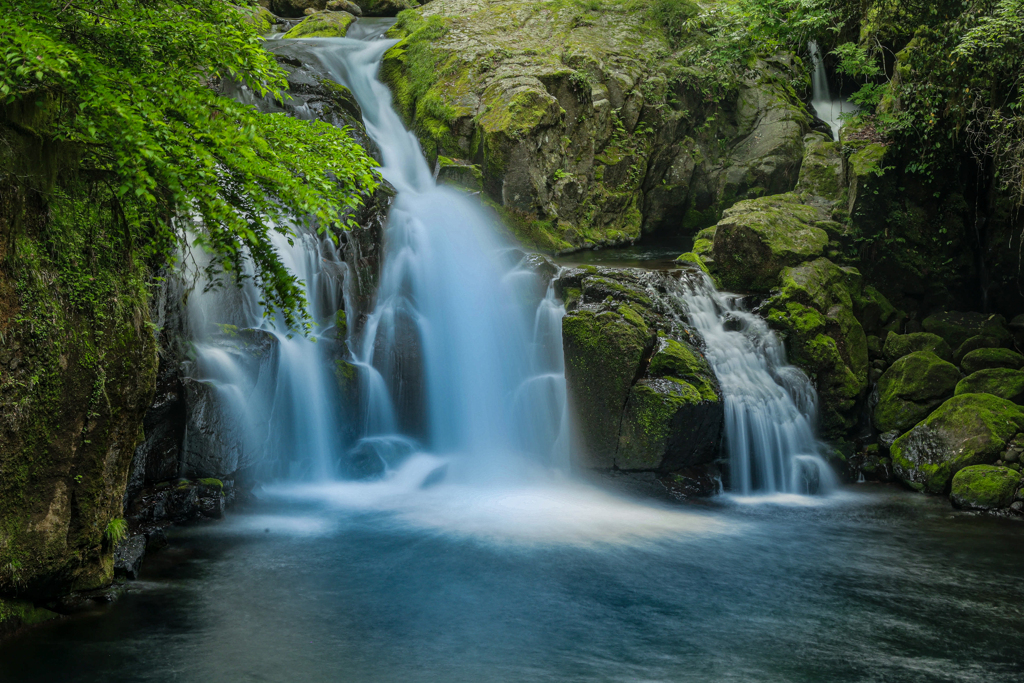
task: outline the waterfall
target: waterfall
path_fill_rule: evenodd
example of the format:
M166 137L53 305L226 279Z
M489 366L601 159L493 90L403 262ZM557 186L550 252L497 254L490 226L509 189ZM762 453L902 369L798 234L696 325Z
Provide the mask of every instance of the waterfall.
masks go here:
M725 403L725 432L730 464L731 489L739 495L828 493L837 487L836 477L820 454L820 447L814 435L817 394L808 377L801 371L787 362L783 344L762 318L743 309L738 296L718 292L706 275L698 274L682 279L676 294L683 302L690 322L705 340L707 357L719 380Z
M831 127L834 140L839 141L839 133L843 123L842 114L855 112L860 108L840 97L833 98L823 58L818 45L815 41L811 41L808 46L813 65L812 84L812 106L817 116Z
M249 278L242 288L196 289L188 307L195 339L192 377L213 388L221 412L219 448L237 451L241 465L269 455L288 466L277 468L280 475L321 481L338 477L362 479L386 476L415 454L427 453L444 463L425 475L424 486L446 479L480 482L519 479L537 470L568 469L567 402L561 350L561 305L536 260L499 235L492 219L470 197L436 184L416 139L391 106L391 93L376 77L384 52L394 43L369 32L366 39L303 40L309 52L336 81L349 86L362 108L366 130L382 152L382 175L397 189L385 233L385 254L375 307L361 325L346 325L344 334L334 327L337 311L352 309L344 300L345 263L328 239L302 232L293 242L276 235L274 245L291 272L303 281L318 339L286 335L280 320L264 320L259 294ZM354 367L361 406L351 406L355 392L339 390L338 367ZM258 345L273 362L262 363L250 352Z

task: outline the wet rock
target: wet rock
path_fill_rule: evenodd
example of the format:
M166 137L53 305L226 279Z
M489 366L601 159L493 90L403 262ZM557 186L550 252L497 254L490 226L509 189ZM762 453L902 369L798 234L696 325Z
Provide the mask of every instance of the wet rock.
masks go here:
M415 8L422 4L426 4L416 0L361 0L360 5L365 15L373 17L393 17L402 11Z
M814 381L821 399L821 423L823 435L839 438L853 427L859 417L858 403L866 394L869 384L867 340L863 329L854 312L854 303L861 295L861 277L857 269L839 267L827 259L822 258L783 270L780 277L781 288L772 294L759 309L773 327L782 332L787 345L790 362L804 370Z
M940 358L930 351L918 351L898 359L878 380L879 399L872 416L875 428L881 432L896 431L905 432L927 416L947 398L952 395L961 375L956 367Z
M327 0L269 0L268 7L271 12L282 17L300 17L304 15L305 11L309 9L316 10L323 10L326 6Z
M889 455L892 444L902 435L898 430L892 430L880 434L878 438L878 443L881 455Z
M889 331L885 339L883 351L886 360L891 363L904 356L917 351L930 351L944 361L949 362L953 361L953 353L948 344L940 337L934 334L923 332L912 333L900 335Z
M357 20L354 15L344 11L326 11L314 13L304 19L284 34L283 38L288 39L315 38L341 38L346 36L349 26Z
M579 421L584 454L582 465L588 468L661 471L706 463L717 457L725 411L717 381L696 345L700 342L691 331L679 325L678 318L670 315L671 299L660 294L673 286L666 274L627 269L600 269L591 267L564 271L554 285L567 304L567 314L562 324L568 392Z
M979 371L988 369L1003 368L1018 370L1024 367L1024 356L1012 350L1005 348L980 348L966 354L963 358L961 364L965 372L970 375Z
M362 9L355 3L349 0L329 0L326 4L325 9L335 12L347 12L357 17L362 16Z
M1012 469L985 465L976 465L962 468L953 478L950 498L954 506L962 509L975 510L992 510L1009 507L1014 499L1014 495L1021 483L1021 475Z
M137 580L147 546L146 536L142 534L133 534L123 539L116 547L114 553L114 571L116 576Z
M934 493L944 493L949 490L953 476L964 467L994 463L1005 449L1008 442L1024 428L1024 409L1007 400L985 394L962 394L948 400L915 427L895 441L891 449L895 473L904 483L918 490Z

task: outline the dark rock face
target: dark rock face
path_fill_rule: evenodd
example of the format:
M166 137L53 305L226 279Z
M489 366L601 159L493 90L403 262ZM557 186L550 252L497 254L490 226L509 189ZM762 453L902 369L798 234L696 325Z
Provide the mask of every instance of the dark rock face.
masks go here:
M585 453L580 464L586 468L663 472L710 463L718 457L725 409L716 378L699 349L701 340L680 321L678 307L666 293L671 286L668 274L629 269L588 268L565 270L554 285L566 303L568 313L563 321L563 338L569 399L574 408Z
M116 546L114 554L114 568L115 576L137 579L146 550L146 538L144 534L135 534L127 537Z

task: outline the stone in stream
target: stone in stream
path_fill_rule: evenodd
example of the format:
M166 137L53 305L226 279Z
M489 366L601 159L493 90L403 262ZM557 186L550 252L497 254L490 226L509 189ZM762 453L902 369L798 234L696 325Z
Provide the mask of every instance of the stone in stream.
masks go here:
M137 579L146 550L146 536L140 533L127 536L115 547L114 556L114 569L115 575L132 579Z
M955 507L971 510L991 510L1009 507L1013 502L1015 494L1021 483L1021 474L1009 468L985 465L973 465L960 470L953 478L950 499Z
M1024 356L1010 349L1004 348L980 348L966 354L962 360L961 365L966 374L972 374L981 370L999 368L1006 368L1018 370L1024 367Z
M894 429L904 433L924 418L954 392L961 375L954 365L943 360L930 351L917 351L898 359L878 380L879 399L872 416L874 427L883 433Z
M963 394L949 399L912 429L894 442L891 451L895 473L904 483L917 490L940 494L948 491L953 477L958 471L968 466L995 463L1016 434L1024 429L1024 409L1008 400L985 394Z
M308 16L284 34L283 38L288 39L311 38L341 38L346 36L349 26L356 21L356 17L348 12L340 11L326 11L322 12L316 12Z

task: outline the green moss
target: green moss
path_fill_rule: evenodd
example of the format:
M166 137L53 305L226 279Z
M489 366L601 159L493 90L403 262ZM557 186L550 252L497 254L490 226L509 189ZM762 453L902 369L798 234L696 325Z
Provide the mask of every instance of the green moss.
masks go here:
M219 479L213 478L201 478L196 482L201 485L210 487L214 487L223 491L224 486L223 482Z
M900 335L890 331L885 340L883 348L883 354L890 363L915 351L929 351L948 363L953 360L953 354L948 344L940 336L925 332Z
M1009 440L1024 428L1024 409L1007 400L986 394L961 394L948 400L910 431L896 440L891 449L895 473L912 488L933 493L944 493L949 490L953 476L964 467L994 463L1005 449Z
M955 390L955 395L984 393L994 395L1014 402L1018 404L1024 404L1024 372L1018 370L1006 368L992 368L981 370L970 375L958 383Z
M356 21L356 17L346 12L319 12L315 14L308 16L284 34L283 38L289 39L312 38L338 38L346 36L349 26Z
M950 498L954 505L960 508L982 510L990 510L1008 507L1013 501L1014 495L1021 483L1021 474L1006 467L998 467L986 465L975 465L962 468L953 478Z
M59 615L47 609L36 607L32 602L0 598L0 636L22 627L31 626L60 617Z
M1024 367L1024 356L1010 349L1004 348L980 348L966 354L961 361L961 365L966 373L972 374L981 370L999 368L1007 368L1017 370Z
M881 175L883 168L883 162L887 148L884 144L878 143L868 143L850 155L848 162L851 171L855 176L864 177L871 175Z
M720 400L715 387L714 374L706 359L687 345L671 339L662 338L661 347L653 356L648 367L648 373L650 377L670 379L691 386L697 393L701 400L708 401Z
M678 263L691 263L696 265L703 273L710 275L710 272L698 253L692 252L681 254L676 260ZM698 247L695 243L695 249Z
M914 426L953 393L961 375L955 366L941 359L931 351L918 351L898 359L878 380L879 400L873 413L873 423L880 433L895 430L903 432Z

